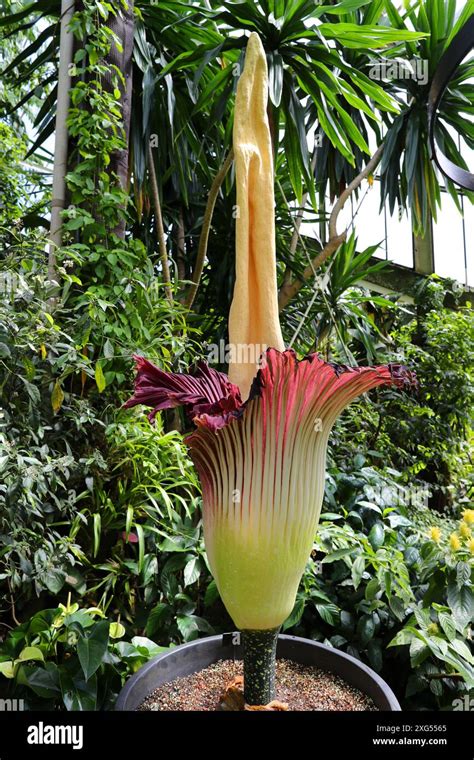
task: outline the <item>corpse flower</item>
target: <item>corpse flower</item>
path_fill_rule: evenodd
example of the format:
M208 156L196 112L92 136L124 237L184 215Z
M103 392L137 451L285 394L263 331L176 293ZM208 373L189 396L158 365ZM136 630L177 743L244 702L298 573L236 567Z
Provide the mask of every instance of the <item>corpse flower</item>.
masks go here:
M414 383L414 375L400 365L354 368L325 362L315 353L299 361L294 351L284 349L278 317L275 249L272 147L267 117L267 71L265 54L258 36L252 33L248 43L245 67L238 84L235 107L234 142L238 215L236 223L236 281L229 323L229 339L234 355L230 363L229 378L201 362L188 374L166 373L141 356L135 356L137 371L135 393L125 406L141 404L151 407L150 420L161 410L182 405L197 429L185 439L202 483L204 539L209 563L222 599L236 626L242 631L244 650L244 697L249 705L265 705L274 698L275 653L278 630L293 608L300 579L310 554L323 500L327 443L331 429L340 412L359 395L380 385L408 386ZM262 353L259 370L238 348L244 346L271 346Z

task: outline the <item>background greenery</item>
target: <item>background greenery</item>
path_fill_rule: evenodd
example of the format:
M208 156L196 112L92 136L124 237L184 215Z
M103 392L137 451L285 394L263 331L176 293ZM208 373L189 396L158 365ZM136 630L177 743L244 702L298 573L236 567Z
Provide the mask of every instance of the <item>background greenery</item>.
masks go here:
M416 89L410 102L401 94L407 80L375 83L365 75L373 56L430 58L430 73L460 23L474 9L469 2L455 24L453 2L412 3L401 13L392 2L277 2L203 3L192 9L178 2L137 3L129 188L123 189L110 169L111 157L125 146L122 115L114 90L120 88L120 70L112 89L104 87L114 10L109 3L83 2L75 18L77 76L71 84L69 206L64 219L64 246L56 253L60 292L54 308L47 308L46 257L50 189L47 138L52 130L56 93L59 2L44 0L31 4L3 2L0 159L0 694L23 697L30 708L110 709L124 679L161 648L232 627L209 572L201 534L199 484L181 439L188 422L176 415L163 415L152 428L141 411L120 409L133 384L132 352L144 353L165 369L183 370L225 336L233 282L233 175L229 171L218 193L203 272L191 310L186 303L196 267L206 201L212 182L230 147L234 90L247 32L258 29L268 55L272 120L275 137L277 244L280 285L302 281L281 315L284 334L300 354L316 349L332 360L363 363L403 360L417 371L421 388L414 397L384 389L351 405L333 430L323 518L287 630L323 641L361 658L388 680L405 707L453 709L453 699L474 690L472 639L474 569L472 431L474 318L457 285L434 277L420 278L413 304L371 292L359 282L385 265L371 260L375 248L360 251L354 234L321 267L318 287L302 273L327 242L325 233L310 243L295 237L294 224L303 205L315 221L327 219L325 192L335 199L368 161L371 146L385 138L381 172L388 199L411 211L417 235L439 202L439 179L431 169L421 120L427 91ZM451 93L447 120L471 146L473 126L461 116L472 111L471 64L465 64ZM150 172L155 168L171 277L171 299L167 291ZM322 131L322 145L313 157L311 133ZM146 145L157 134L152 167Z

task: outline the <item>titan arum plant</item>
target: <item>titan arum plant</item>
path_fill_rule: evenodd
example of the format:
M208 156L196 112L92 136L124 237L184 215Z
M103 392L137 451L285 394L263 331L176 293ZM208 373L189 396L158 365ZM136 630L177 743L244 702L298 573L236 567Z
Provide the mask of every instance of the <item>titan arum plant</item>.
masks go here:
M300 579L311 551L323 500L326 453L329 433L340 412L355 398L374 387L385 385L408 386L415 383L414 375L400 365L355 368L327 363L314 353L299 361L293 350L285 350L278 315L274 218L273 155L267 112L267 65L264 51L257 33L249 37L244 69L237 87L233 135L238 214L236 222L236 282L229 320L230 366L228 377L201 362L188 374L166 373L141 356L135 356L137 370L135 393L125 406L141 404L151 407L150 420L162 409L183 405L197 428L186 440L202 484L204 537L209 564L225 606L242 635L244 651L244 698L248 705L266 705L274 699L276 646L279 629L293 608ZM259 368L242 349L262 346Z

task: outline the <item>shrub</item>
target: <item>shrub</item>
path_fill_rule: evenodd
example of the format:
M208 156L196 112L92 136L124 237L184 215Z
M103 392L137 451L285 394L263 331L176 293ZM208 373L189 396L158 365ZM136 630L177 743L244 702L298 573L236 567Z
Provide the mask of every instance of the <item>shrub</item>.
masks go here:
M459 542L449 537L450 522L440 528L430 520L434 530L420 529L412 516L428 509L406 503L406 492L400 486L401 476L364 467L362 457L349 474L333 471L326 504L336 511L324 514L293 613L284 626L301 635L305 635L342 649L366 662L386 679L409 708L452 709L454 699L474 688L474 659L469 643L474 612L474 546L466 519L459 522ZM471 511L465 513L470 520Z
M0 674L4 676L0 681L0 692L3 698L23 699L26 709L48 709L87 710L112 709L119 691L124 680L150 659L165 650L145 637L135 636L129 641L125 640L125 627L119 622L109 622L99 608L82 608L68 599L67 604L54 609L46 609L35 614L28 623L23 624L10 633L0 649Z

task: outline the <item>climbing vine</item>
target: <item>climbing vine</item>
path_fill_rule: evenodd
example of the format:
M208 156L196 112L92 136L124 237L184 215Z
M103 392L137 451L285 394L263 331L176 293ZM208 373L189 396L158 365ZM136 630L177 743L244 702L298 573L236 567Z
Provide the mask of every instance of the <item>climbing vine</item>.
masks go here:
M121 41L108 25L118 9L108 3L86 0L81 11L74 13L70 28L77 41L71 72L70 106L68 124L71 146L68 172L66 178L69 197L68 206L64 212L63 247L58 259L62 261L62 273L66 274L61 303L76 309L78 316L78 339L83 353L92 363L96 387L101 393L113 382L122 385L131 364L131 351L143 348L161 357L165 365L180 351L173 335L180 331L168 329L170 322L184 329L184 312L163 303L163 288L159 279L155 259L149 256L142 242L125 233L129 195L112 169L113 157L127 148L120 97L125 84L122 72L111 61L110 51L114 45L121 52ZM166 345L157 337L163 330L170 335Z

